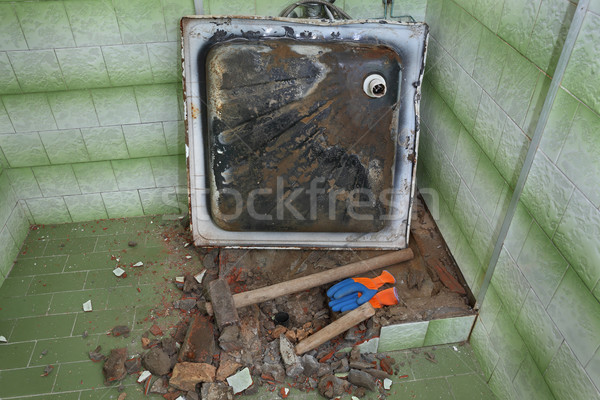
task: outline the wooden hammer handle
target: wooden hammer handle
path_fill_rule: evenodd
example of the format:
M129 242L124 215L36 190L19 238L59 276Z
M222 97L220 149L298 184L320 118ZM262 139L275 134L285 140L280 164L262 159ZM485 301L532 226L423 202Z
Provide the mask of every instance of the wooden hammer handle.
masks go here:
M411 259L415 256L410 248L401 250L388 253L368 259L356 262L303 277L257 289L245 292L234 294L233 299L236 308L241 308L249 305L256 304L283 296L309 289L343 279L356 276L364 273L400 263ZM212 316L213 313L212 303L206 303L207 312Z
M335 321L326 326L317 332L298 343L295 349L297 355L300 355L311 350L369 318L375 314L375 309L368 301L366 303L344 315Z

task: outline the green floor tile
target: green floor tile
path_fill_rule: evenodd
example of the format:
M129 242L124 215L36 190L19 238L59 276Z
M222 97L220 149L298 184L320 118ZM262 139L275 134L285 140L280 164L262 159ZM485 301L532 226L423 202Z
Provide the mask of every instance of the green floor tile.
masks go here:
M452 347L441 347L437 348L425 348L419 349L409 357L409 363L412 371L416 379L447 376L469 373L474 372L455 355ZM435 362L428 360L426 352L434 357Z
M11 334L16 323L16 320L0 320L0 336L4 336L8 339L8 343L11 343Z
M47 314L55 314L71 312L77 312L82 311L83 303L91 299L92 303L93 311L105 310L108 294L106 290L102 289L96 289L94 290L84 290L67 292L55 293L53 294L49 309Z
M455 399L469 399L476 400L495 399L495 397L483 379L483 375L471 374L463 375L447 377L447 380Z
M0 300L0 319L10 319L43 315L45 315L49 307L52 295L48 294L43 295L27 296L23 298L9 298Z
M25 318L17 320L10 339L11 342L18 342L36 339L55 338L70 336L75 318L75 314L65 314L59 315L39 317Z
M126 348L128 355L143 354L146 350L142 349L141 339L142 331L132 331L128 338L122 337L115 337L107 335L102 334L98 335L98 340L97 345L102 347L102 353L106 355L110 354L111 349L120 348Z
M120 260L120 264L131 265L141 261L147 266L151 266L165 261L169 255L166 248L162 247L153 247L147 248L140 246L121 250L117 253Z
M165 278L172 282L176 276L181 275L180 271L175 269L169 262L164 261L152 265L145 268L136 273L139 275L138 285L145 285L156 284L164 281ZM201 269L199 265L198 270Z
M19 255L19 259L34 257L39 257L43 256L47 245L49 241L44 239L38 239L36 240L26 240L21 249Z
M82 400L84 399L89 400L105 399L118 398L118 393L115 388L110 389L108 388L101 388L99 387L91 390L82 391L79 399ZM111 398L110 394L115 394Z
M86 279L87 272L75 272L73 273L66 273L47 275L34 276L31 284L29 288L28 295L42 294L46 293L63 292L83 289Z
M77 314L77 320L74 329L74 335L78 335L86 331L90 334L97 334L109 332L115 325L126 325L131 328L134 316L132 312L125 313L123 310L105 310L103 311L95 311L87 313L82 312Z
M33 351L30 366L39 365L44 365L89 360L89 352L96 348L97 336L89 336L85 338L78 336L66 338L56 339L38 340ZM45 355L41 356L43 351L48 351Z
M103 380L102 367L103 363L98 363L90 361L61 364L56 378L56 382L54 386L54 391L58 392L75 390L79 390L103 386Z
M30 285L33 278L32 276L26 277L17 277L13 278L9 275L0 288L0 298L17 297L26 296Z
M129 276L130 272L125 268L128 275L126 278L120 277L116 277L112 271L112 269L95 270L87 272L87 278L85 284L85 289L92 289L105 288L129 286L137 285L137 277Z
M402 383L395 383L390 390L391 395L390 398L400 399L423 400L447 400L451 398L449 385L445 378L435 378Z
M54 369L48 376L44 377L40 376L43 372L44 367L37 367L2 371L0 374L0 395L2 398L14 396L29 396L39 394L50 393L52 389L56 376L56 365Z
M70 272L101 269L108 269L112 270L116 267L117 263L109 252L93 252L95 253L75 254L69 255L64 267L64 272Z
M45 250L44 255L49 256L53 255L74 254L89 253L94 251L95 245L98 237L84 237L82 238L70 238L50 240Z
M179 299L182 295L177 296L173 295L163 299L164 294L157 290L157 288L152 285L141 285L143 286L130 287L112 288L108 290L108 301L107 305L108 309L121 309L133 307L147 306L149 304L159 304L163 300L167 302L173 301Z
M466 365L473 371L477 373L481 373L481 369L477 361L476 355L470 345L452 345L451 348L453 349L456 347L455 355Z
M120 250L132 248L127 244L132 241L139 243L143 243L145 239L142 232L138 232L136 233L126 233L99 237L96 246L96 251L108 251L112 252Z
M36 275L49 274L62 272L68 256L57 256L33 258L18 259L10 273L11 277Z
M23 343L17 343L13 344L9 343L4 344L0 344L0 370L13 369L27 367L29 363L33 349L35 345L35 342L25 342Z

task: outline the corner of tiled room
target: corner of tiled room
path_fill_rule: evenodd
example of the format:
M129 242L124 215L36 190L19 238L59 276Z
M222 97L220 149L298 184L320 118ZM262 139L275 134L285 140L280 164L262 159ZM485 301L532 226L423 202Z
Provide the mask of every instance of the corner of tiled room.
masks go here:
M169 256L161 252L160 237L144 234L157 225L178 224L161 216L187 213L187 196L181 80L179 17L195 13L194 0L96 0L0 1L0 327L8 342L0 345L0 398L56 399L117 398L118 390L102 385L101 366L88 360L87 352L99 344L111 347L111 339L129 345L128 339L107 337L101 330L121 322L146 329L147 304L160 301L160 293L149 290L157 274L116 282L105 262L116 251L123 251L133 235L140 249L159 261L156 270ZM449 360L445 367L414 363L407 369L412 387L396 383L396 398L470 398L477 389L501 399L600 399L600 142L600 0L590 0L584 19L521 197L470 339L460 356L449 346L437 348L440 360ZM481 287L492 252L545 100L577 3L569 0L393 0L391 15L409 15L430 25L430 38L422 92L418 187L438 192L438 225L475 297ZM219 15L275 15L291 1L204 0L203 13ZM385 14L380 0L339 0L335 3L355 18L380 18ZM142 398L140 387L131 380L127 386L128 398ZM94 297L94 313L83 314L80 303ZM40 377L46 364L56 365L48 377ZM91 335L80 337L87 325ZM410 359L410 350L397 355Z

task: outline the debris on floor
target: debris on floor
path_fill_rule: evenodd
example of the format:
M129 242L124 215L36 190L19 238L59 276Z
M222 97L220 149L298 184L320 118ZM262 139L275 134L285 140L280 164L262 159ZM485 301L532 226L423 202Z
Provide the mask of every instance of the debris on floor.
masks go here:
M89 300L84 303L83 303L82 307L84 312L91 312L92 310L92 304L91 300Z
M414 260L385 268L395 277L395 282L385 283L399 292L400 304L377 309L373 316L301 355L297 354L297 345L346 314L331 312L327 291L332 285L323 285L237 309L233 295L306 276L383 254L377 251L261 250L194 248L188 231L177 223L164 223L161 230L153 231L171 261L168 268L148 258L130 255L141 248L129 240L127 251L112 257L119 263L113 275L136 277L141 281L148 275L163 278L151 288L161 295L147 315L137 316L133 326L117 325L107 333L116 337L133 335L138 351L140 342L143 350L138 354L128 354L125 348L112 349L106 358L99 347L89 353L90 360L103 362L106 385L119 385L126 376L133 375L147 394L159 394L170 400L178 398L218 400L233 399L235 395L256 393L260 388L273 393L273 398L294 397L289 388L306 392L317 392L328 399L348 395L361 399L368 391L387 397L392 384L391 377L401 373L395 359L377 354L380 327L395 323L420 321L472 313L466 294L461 293L462 279L452 268L452 261L443 247L424 245L421 237L434 235L425 211L417 206L413 223L415 233L410 248L417 255ZM437 362L434 355L423 354L430 362ZM374 279L381 271L370 271L368 277Z
M41 375L39 376L45 377L47 376L51 373L54 368L54 366L52 365L47 365L44 369Z
M5 336L0 336L0 343L7 343L7 340Z
M113 327L110 331L110 335L117 337L119 336L128 337L130 333L130 328L127 326L121 325L120 325Z
M89 357L91 361L97 362L104 361L106 358L106 356L102 354L101 353L101 346L97 346L95 350L89 352Z

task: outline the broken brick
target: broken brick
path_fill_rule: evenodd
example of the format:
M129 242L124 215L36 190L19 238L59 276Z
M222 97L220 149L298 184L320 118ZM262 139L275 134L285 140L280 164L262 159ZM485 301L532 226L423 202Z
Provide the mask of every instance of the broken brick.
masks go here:
M193 391L198 383L207 382L215 382L216 369L213 365L205 363L199 363L183 362L175 365L172 376L169 382L171 386L186 391Z
M215 343L214 337L213 326L206 316L197 315L191 319L186 336L180 349L178 357L178 362L184 362L186 361L210 363L215 355L219 353Z
M150 332L155 336L161 336L163 335L163 331L161 329L158 325L154 324L150 329Z
M234 374L242 365L236 362L230 360L226 360L221 362L217 370L216 375L216 381L224 381L230 376Z
M103 367L103 371L105 378L105 384L107 385L113 382L122 380L128 374L125 367L125 363L127 356L127 348L119 348L111 350L110 354Z

